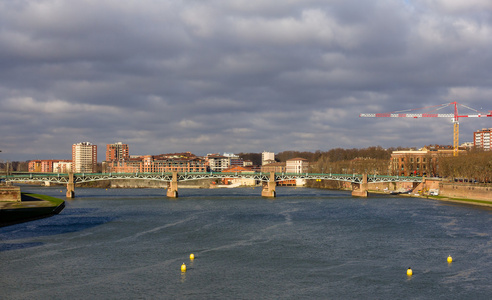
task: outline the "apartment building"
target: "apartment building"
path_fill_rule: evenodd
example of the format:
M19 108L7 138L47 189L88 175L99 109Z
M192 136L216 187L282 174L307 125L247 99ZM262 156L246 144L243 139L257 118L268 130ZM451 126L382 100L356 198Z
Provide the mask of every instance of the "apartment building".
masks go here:
M238 155L231 153L224 153L223 157L224 156L229 158L229 165L232 166L244 166L244 162L242 158L241 159Z
M53 173L51 172L60 173L67 173L71 168L71 161L69 160L31 160L28 164L28 170L29 172L40 173Z
M296 173L298 174L303 173L307 173L309 168L309 163L307 159L301 158L293 158L286 161L286 172L289 173Z
M110 161L127 160L130 158L129 153L129 148L127 144L124 144L120 142L116 142L118 143L111 144L107 144L106 149L106 161L108 162Z
M72 168L75 173L95 173L97 169L97 145L93 145L92 143L88 142L81 142L83 143L73 144L72 147Z
M221 172L229 168L230 166L230 159L229 157L217 154L208 154L207 157L210 170L214 172Z
M262 152L262 165L270 164L275 162L275 154L273 152L269 152L266 151Z
M150 172L171 172L175 171L180 172L207 172L208 165L207 161L194 155L189 152L179 153L153 155L148 155L137 157L131 157L127 160L112 161L107 163L107 171L113 173L130 173L139 172L143 173Z
M72 161L58 161L53 163L53 172L56 173L69 173L72 168Z
M492 135L492 128L482 128L481 130L477 130L474 134L474 143L473 141L474 147L481 149L486 150L488 151L492 149L491 139Z

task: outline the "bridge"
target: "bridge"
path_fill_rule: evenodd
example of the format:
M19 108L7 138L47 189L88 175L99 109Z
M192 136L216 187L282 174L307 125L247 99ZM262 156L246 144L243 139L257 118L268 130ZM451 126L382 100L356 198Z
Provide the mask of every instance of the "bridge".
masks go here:
M332 180L352 183L352 196L367 197L368 184L374 183L393 182L410 182L416 185L425 181L424 177L410 177L378 175L356 174L299 173L284 173L242 172L238 173L216 172L186 172L182 173L174 172L150 173L136 173L31 173L7 175L0 175L0 179L13 183L45 182L49 183L66 184L67 188L66 197L71 198L75 197L75 185L78 183L112 180L151 180L168 182L167 196L173 198L178 198L178 182L206 179L229 179L242 178L253 179L258 182L262 182L263 187L261 195L265 197L276 197L276 186L278 182L300 179L313 180Z

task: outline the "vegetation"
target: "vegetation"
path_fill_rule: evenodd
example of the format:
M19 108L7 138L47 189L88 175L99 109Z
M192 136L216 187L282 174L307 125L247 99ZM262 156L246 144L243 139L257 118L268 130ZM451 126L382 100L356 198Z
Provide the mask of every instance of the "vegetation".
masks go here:
M16 161L12 162L8 162L0 161L0 172L5 172L7 169L8 166L9 172L27 172L28 170L28 161L20 162Z
M492 151L471 151L466 153L460 153L460 155L455 157L441 157L439 160L439 175L446 178L476 182L489 183L492 181Z
M52 205L56 205L56 206L60 205L64 203L64 200L57 198L45 195L40 194L22 193L22 201L33 201L38 200L48 201Z
M317 161L312 162L312 172L319 173L335 173L339 174L356 173L380 174L384 175L388 173L388 167L391 155L391 152L397 150L393 148L387 149L378 146L376 147L372 147L360 149L344 149L338 148L322 153Z

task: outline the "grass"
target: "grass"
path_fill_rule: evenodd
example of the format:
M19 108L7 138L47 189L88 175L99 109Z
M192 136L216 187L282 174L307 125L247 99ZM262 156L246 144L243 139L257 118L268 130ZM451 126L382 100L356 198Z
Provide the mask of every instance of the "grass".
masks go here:
M64 201L64 200L57 198L45 195L38 194L22 193L21 194L22 201L38 201L40 200L47 201L53 204L54 205L60 205L65 202Z

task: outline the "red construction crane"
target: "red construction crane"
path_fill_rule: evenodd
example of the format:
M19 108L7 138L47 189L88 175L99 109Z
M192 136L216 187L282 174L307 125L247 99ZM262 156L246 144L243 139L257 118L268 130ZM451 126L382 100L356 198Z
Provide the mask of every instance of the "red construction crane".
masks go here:
M456 156L458 155L459 138L459 118L470 117L492 117L492 110L487 114L458 103L456 102L452 102L450 103L427 107L415 109L385 113L367 114L360 114L359 117L395 117L414 118L429 117L448 118L452 118L453 126L453 155ZM450 106L454 106L454 114L434 113L439 110ZM458 106L466 108L475 112L476 114L459 115L458 111ZM423 110L426 109L432 109L426 113L406 113L411 112L418 110Z

